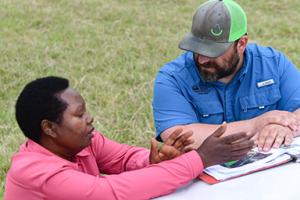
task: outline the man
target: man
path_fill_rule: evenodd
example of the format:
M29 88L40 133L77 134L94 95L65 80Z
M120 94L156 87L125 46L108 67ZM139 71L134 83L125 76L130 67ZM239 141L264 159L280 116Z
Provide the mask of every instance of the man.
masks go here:
M231 0L213 0L204 3L199 7L194 15L191 30L179 43L179 48L187 51L171 62L164 65L157 75L154 87L153 111L157 133L157 139L165 140L175 128L182 127L185 131L190 130L194 132L193 136L195 141L192 147L197 148L211 132L225 120L228 124L225 136L237 132L244 131L255 134L254 139L261 150L267 151L272 147L278 148L282 144L289 145L294 137L299 135L297 115L300 116L298 109L300 105L300 74L296 67L281 53L270 47L264 47L254 44L248 44L247 25L246 15L242 8L235 2Z

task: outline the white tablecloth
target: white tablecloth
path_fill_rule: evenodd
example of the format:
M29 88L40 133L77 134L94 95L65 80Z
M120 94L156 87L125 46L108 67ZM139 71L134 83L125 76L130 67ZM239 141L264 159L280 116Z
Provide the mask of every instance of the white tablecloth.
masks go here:
M166 196L155 199L158 200L227 200L300 200L300 163L290 163L273 168L258 172L234 179L212 185L207 184L199 180L192 181L189 185L179 189L176 192Z

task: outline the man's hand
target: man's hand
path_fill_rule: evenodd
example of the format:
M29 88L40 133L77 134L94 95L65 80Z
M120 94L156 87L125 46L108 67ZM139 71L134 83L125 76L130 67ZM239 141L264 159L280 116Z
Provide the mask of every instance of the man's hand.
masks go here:
M254 129L253 132L255 132L255 133L260 131L266 126L270 124L277 124L286 127L290 128L292 131L296 131L298 130L299 122L297 115L294 113L286 111L273 110L265 113L255 118L251 119L252 125Z
M192 149L186 147L194 142L190 137L191 137L193 133L191 131L181 134L183 129L179 128L178 128L169 136L160 149L158 149L157 141L153 138L151 140L151 145L150 156L149 161L150 159L150 164L155 164L163 161L172 159L188 151Z
M275 148L279 148L282 143L286 146L290 145L293 140L293 132L290 128L275 124L271 124L266 126L259 132L257 134L255 137L256 143L258 147L259 150L268 151L272 148L271 147Z
M207 138L197 150L203 162L204 168L214 165L223 163L234 160L238 160L247 155L247 154L254 144L254 141L249 139L254 135L249 136L245 133L238 133L234 134L224 137L220 137L226 130L226 124L223 124L211 135Z

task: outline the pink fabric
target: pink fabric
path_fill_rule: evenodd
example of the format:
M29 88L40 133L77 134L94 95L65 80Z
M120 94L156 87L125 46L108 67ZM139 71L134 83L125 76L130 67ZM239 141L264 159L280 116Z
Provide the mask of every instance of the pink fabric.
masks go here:
M23 199L33 200L44 199L54 200L67 199L77 200L90 199L112 200L115 199L147 199L163 195L171 192L199 175L203 169L202 162L196 151L192 151L172 160L153 165L149 165L149 151L145 149L117 143L106 138L95 131L91 145L77 154L74 162L70 162L57 156L33 141L29 140L21 146L20 151L13 156L11 167L6 178L6 182L4 199L8 200ZM112 175L99 175L100 172L106 174L114 174Z

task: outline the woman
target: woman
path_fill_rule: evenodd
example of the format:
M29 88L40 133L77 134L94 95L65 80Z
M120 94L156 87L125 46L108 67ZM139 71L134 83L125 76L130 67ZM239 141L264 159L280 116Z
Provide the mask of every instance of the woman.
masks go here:
M80 94L69 87L68 79L56 77L45 77L31 82L25 86L16 103L16 118L21 130L28 139L13 157L11 166L6 178L5 199L28 199L32 200L43 199L81 199L148 199L169 193L198 176L202 171L204 167L243 157L254 144L244 132L230 136L220 138L226 127L222 126L210 137L205 141L199 149L180 154L192 141L188 140L192 133L181 134L181 130L176 130L160 150L157 150L156 142L152 141L151 153L145 149L117 143L108 139L94 129L92 124L93 118L87 113L84 101Z

